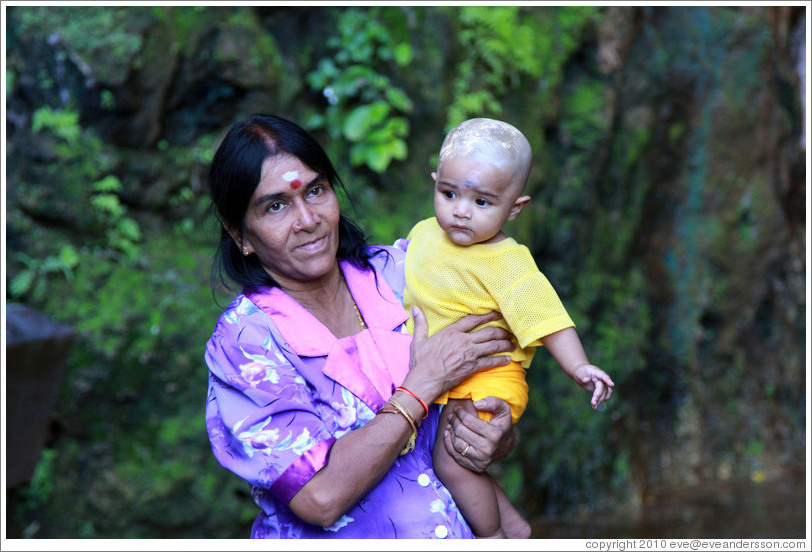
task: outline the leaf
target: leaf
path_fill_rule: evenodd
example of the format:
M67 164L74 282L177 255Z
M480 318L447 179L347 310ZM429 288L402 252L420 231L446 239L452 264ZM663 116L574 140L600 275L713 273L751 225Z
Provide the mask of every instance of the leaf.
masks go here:
M349 152L350 156L350 161L353 166L357 166L366 164L366 161L370 154L369 155L370 146L365 142L361 142L352 145Z
M33 270L28 269L24 269L13 278L9 285L9 294L13 297L19 297L25 294L31 289L34 279L35 274Z
M379 173L383 173L387 168L391 161L392 157L392 152L390 148L386 146L376 145L369 149L369 154L367 158L366 163L372 170Z
M403 42L395 46L392 53L395 61L398 65L402 67L408 64L413 58L413 53L411 47L408 43Z
M392 142L391 149L391 154L393 158L401 161L406 159L408 152L408 148L406 142L400 139L397 139Z
M401 90L397 88L387 88L385 93L387 101L396 109L407 113L412 111L413 107L413 103L409 97Z
M384 142L370 144L366 142L354 145L350 152L352 163L356 165L365 164L372 170L379 173L383 173L388 167L392 159L404 160L406 157L408 150L406 143L400 139L395 138Z
M350 141L357 142L361 140L369 134L371 128L383 121L388 114L391 108L386 102L376 102L372 104L359 106L352 110L345 120L343 127L344 136Z
M108 193L115 192L119 191L121 188L121 184L118 178L114 175L107 175L107 176L93 184L93 190L97 192L104 192Z
M137 222L131 218L125 217L118 222L116 229L121 236L132 241L137 241L141 239L141 231Z
M74 144L80 135L79 116L78 112L72 111L57 111L53 110L49 107L38 108L33 114L32 119L32 132L37 133L43 129L49 130L70 144Z
M402 138L408 136L409 123L404 117L394 117L386 120L383 126L377 128L369 133L365 139L365 142L371 143L379 143L390 142L396 138Z
M58 257L50 256L44 259L41 265L39 270L41 274L47 274L56 272L61 271L65 269L65 267L62 263Z
M115 217L120 216L125 211L117 195L105 193L92 197L91 202L94 207L100 211L108 213Z
M325 123L325 118L322 114L318 113L312 113L306 118L305 123L305 127L311 130L319 129L324 127Z

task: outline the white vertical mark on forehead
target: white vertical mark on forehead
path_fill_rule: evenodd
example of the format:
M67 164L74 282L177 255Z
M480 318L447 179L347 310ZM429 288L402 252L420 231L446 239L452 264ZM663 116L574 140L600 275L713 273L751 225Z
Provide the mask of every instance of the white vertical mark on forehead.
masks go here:
M299 174L297 170L291 170L293 171L288 171L282 175L282 179L288 182L299 179Z

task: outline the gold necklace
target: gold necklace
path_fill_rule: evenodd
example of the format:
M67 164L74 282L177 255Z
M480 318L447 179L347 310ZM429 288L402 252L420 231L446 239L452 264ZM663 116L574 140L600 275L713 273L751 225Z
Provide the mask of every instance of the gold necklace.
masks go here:
M363 330L367 327L361 315L357 305L354 299L351 297L356 315L358 319L361 330Z
M367 326L352 295L350 291L346 280L342 273L342 279L344 280L344 284L351 299L355 313L357 317L361 330L367 329Z

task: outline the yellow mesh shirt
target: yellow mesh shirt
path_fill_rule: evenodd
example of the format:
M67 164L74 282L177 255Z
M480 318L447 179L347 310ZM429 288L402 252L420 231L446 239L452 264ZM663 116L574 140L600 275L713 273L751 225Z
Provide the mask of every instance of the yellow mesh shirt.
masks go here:
M407 311L413 306L419 306L427 318L429 336L467 314L482 314L495 310L502 312L503 320L488 324L505 328L515 336L520 346L510 354L513 359L527 368L543 337L574 325L553 287L539 270L528 249L510 237L497 243L458 246L449 239L433 217L418 223L408 235L409 243L405 260L405 275L406 287L403 298ZM408 332L413 333L413 321L410 317L407 323Z

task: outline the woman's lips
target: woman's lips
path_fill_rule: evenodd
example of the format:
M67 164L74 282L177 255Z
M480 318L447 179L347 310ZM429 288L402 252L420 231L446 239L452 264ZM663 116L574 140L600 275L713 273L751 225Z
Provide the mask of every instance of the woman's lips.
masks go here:
M319 238L310 241L296 247L297 250L301 250L307 252L316 252L325 246L327 242L327 237L326 235Z

